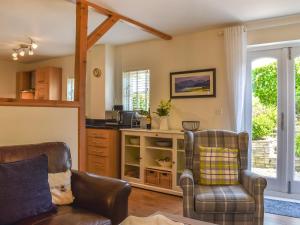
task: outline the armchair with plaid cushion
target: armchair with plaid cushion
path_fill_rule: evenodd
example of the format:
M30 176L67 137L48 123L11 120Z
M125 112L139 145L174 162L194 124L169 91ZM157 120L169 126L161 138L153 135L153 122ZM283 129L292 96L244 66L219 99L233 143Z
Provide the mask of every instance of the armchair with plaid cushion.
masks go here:
M264 193L267 183L265 179L247 170L248 150L248 134L244 132L242 133L236 133L228 131L211 131L185 132L185 157L186 155L185 169L180 178L180 185L183 191L183 198L184 216L221 225L263 225L264 219ZM233 149L238 149L238 184L234 185L200 185L200 165L199 146L204 147L219 147Z

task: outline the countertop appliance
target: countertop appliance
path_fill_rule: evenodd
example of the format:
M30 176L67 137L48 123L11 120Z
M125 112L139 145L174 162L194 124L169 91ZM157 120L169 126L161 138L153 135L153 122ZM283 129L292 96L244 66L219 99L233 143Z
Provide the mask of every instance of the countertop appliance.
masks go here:
M121 119L120 112L123 111L123 105L114 105L112 109L112 119L117 121L118 124Z
M138 112L134 111L124 111L122 110L123 106L121 105L117 105L115 106L114 106L111 112L112 116L109 120L107 119L106 118L105 125L108 126L112 126L122 128L139 128L140 126L140 121L138 116Z
M139 127L140 123L139 119L138 118L138 113L135 111L121 111L119 112L120 116L120 119L119 124L125 126L129 126L127 127L134 128Z

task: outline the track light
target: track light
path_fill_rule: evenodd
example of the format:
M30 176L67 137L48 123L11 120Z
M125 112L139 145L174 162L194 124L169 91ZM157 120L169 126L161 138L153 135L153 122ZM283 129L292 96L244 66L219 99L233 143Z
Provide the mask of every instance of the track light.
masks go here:
M32 40L31 46L33 49L37 49L38 47L38 45L34 42Z
M38 44L29 37L30 41L29 45L28 43L20 44L19 48L17 49L13 49L13 53L12 54L13 60L18 60L18 55L22 57L25 56L26 53L31 56L34 55L34 49L36 49L38 48Z
M12 53L12 57L15 58L17 58L18 54L16 51Z

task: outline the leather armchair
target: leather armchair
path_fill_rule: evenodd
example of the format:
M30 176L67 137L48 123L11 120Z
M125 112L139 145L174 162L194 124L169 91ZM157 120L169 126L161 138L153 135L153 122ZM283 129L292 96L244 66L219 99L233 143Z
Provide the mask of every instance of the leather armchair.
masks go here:
M72 205L57 207L57 213L49 213L26 219L17 223L16 225L82 225L117 225L127 217L128 211L128 200L131 190L129 183L121 180L99 176L83 172L72 171L71 183L73 195L74 195L75 199ZM65 143L57 142L50 142L41 144L13 146L6 146L0 147L0 162L11 162L31 158L45 153L48 157L48 169L50 173L54 173L63 172L71 168L71 157L69 148Z
M78 208L83 208L91 211L110 219L113 225L121 222L127 217L128 213L128 197L131 191L131 187L127 182L111 178L105 177L101 177L94 175L82 172L72 171L72 176L71 181L72 187L72 191L75 198L73 205Z

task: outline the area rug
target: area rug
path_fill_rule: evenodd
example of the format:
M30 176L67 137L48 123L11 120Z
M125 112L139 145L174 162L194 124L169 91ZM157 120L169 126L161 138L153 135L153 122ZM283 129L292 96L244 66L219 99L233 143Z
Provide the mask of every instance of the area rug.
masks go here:
M264 199L265 211L267 213L274 214L291 217L300 218L300 203L295 203L287 201L275 200L266 198Z

